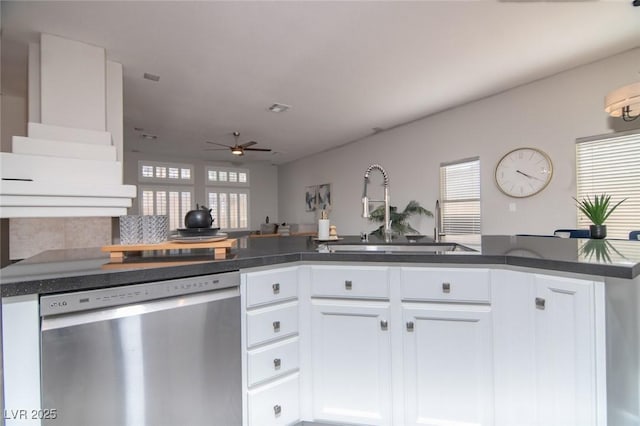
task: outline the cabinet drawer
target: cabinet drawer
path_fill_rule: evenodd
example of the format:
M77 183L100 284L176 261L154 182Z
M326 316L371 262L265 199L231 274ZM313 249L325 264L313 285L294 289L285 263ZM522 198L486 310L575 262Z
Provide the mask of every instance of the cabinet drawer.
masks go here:
M475 302L486 303L490 302L490 272L486 269L459 269L437 268L402 268L402 300L461 302Z
M247 312L247 346L250 348L258 344L264 343L297 334L298 330L298 302L287 303Z
M285 300L297 298L297 268L289 268L273 271L256 272L247 274L246 306L248 308Z
M312 268L312 279L311 296L316 297L361 298L382 299L389 299L389 287L388 268L384 267L361 267L317 266Z
M293 371L299 368L299 338L274 344L267 347L253 350L248 352L248 386L250 387L258 383Z
M248 395L248 426L280 426L294 424L300 419L299 408L299 394L298 373L292 376L249 392Z

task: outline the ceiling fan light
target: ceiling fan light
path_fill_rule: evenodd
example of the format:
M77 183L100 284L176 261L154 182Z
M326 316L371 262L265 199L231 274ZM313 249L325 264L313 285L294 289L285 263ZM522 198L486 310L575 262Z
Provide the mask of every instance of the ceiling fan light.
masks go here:
M630 84L614 90L605 97L605 111L610 115L614 117L620 117L626 114L632 116L637 116L640 112L640 82Z
M234 147L230 149L233 155L237 155L240 156L244 154L244 150L238 147Z

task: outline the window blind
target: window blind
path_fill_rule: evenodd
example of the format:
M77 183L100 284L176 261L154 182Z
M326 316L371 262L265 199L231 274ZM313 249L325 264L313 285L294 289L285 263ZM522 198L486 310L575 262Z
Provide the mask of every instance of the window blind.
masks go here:
M248 229L248 199L249 195L247 190L227 189L219 188L213 189L209 188L207 192L207 197L211 210L211 214L214 219L214 224L225 230L235 230Z
M612 206L624 198L628 199L618 207L606 221L608 237L627 239L630 230L640 230L640 133L635 132L578 139L576 145L577 200L580 200L588 196L592 199L594 195L605 193L611 195ZM578 227L586 228L592 223L576 208L578 219Z
M479 158L473 158L451 163L440 164L440 192L441 214L442 219L441 230L444 234L450 235L473 234L480 234L481 219L480 202L480 169Z
M141 202L140 210L142 215L168 215L169 219L169 226L171 230L184 227L184 218L187 212L192 209L192 189L187 187L182 188L176 187L145 186L140 188L141 196L140 198Z

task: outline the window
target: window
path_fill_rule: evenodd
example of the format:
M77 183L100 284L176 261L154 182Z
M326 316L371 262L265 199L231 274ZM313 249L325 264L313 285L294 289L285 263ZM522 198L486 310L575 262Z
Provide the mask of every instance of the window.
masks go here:
M187 212L192 209L193 189L188 187L165 188L157 186L141 186L139 190L140 191L141 215L169 215L169 226L171 230L184 227L184 218Z
M165 163L146 161L139 161L139 180L141 184L139 188L139 210L141 215L169 215L169 229L184 228L184 218L187 212L193 208L193 166L187 164Z
M208 167L206 171L207 199L212 216L215 220L215 224L224 230L241 230L249 228L248 213L249 215L249 175L248 170L218 167Z
M442 224L442 232L447 235L480 234L481 219L480 202L480 169L479 158L475 158L440 164L440 195Z
M627 198L606 221L607 229L607 235L612 238L620 238L627 239L630 231L640 229L640 133L621 133L617 134L577 139L576 150L577 200L603 193L611 195L611 200L614 204L625 198ZM577 223L579 228L586 228L592 223L577 210L578 219Z
M166 163L147 161L139 161L139 182L145 182L164 183L168 182L180 184L193 184L193 166L188 164Z

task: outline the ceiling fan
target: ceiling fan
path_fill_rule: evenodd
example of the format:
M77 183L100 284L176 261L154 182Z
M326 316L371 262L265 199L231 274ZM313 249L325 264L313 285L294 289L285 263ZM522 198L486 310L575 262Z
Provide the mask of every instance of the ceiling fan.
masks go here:
M229 149L233 155L242 156L245 151L255 151L270 152L272 149L264 148L250 148L258 142L254 141L250 141L242 144L237 143L240 135L239 131L234 131L233 134L235 141L234 146L222 144L210 141L205 141L206 143L221 146L225 148L216 148L204 149L210 151L221 150L225 150Z

